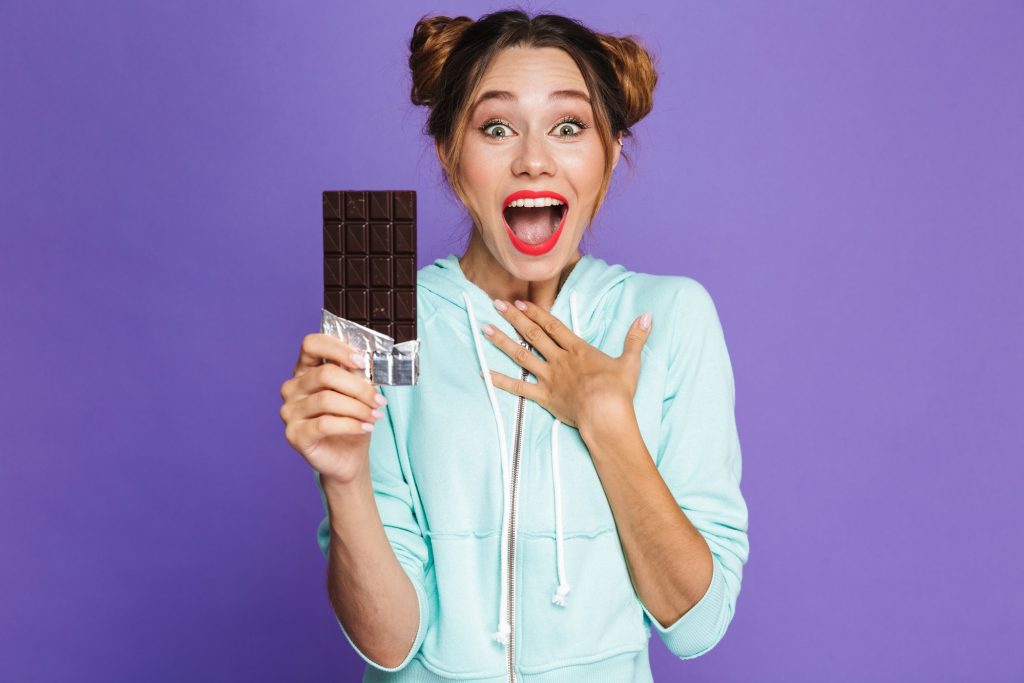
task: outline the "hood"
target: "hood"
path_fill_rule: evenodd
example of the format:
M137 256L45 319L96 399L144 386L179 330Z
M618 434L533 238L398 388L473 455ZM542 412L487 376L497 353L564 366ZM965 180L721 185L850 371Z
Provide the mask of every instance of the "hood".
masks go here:
M456 254L449 254L417 272L417 286L439 297L432 304L439 307L450 305L461 310L474 342L477 363L466 366L466 372L480 373L490 401L498 433L498 453L501 463L503 486L502 540L500 545L501 593L498 609L497 629L492 635L495 641L507 645L511 629L508 612L508 550L510 533L511 479L511 463L505 427L483 348L490 341L484 337L481 328L483 324L490 323L514 339L521 339L516 330L494 308L492 298L478 286L466 278ZM601 334L604 305L613 289L634 274L621 265L610 265L600 258L584 254L575 265L557 294L550 313L565 323L587 343L594 343ZM551 430L551 463L555 513L556 567L557 588L551 600L555 604L565 608L571 587L567 579L563 535L563 517L558 456L558 431L562 423L556 419Z
M576 312L580 329L576 333L590 344L599 336L604 301L614 288L634 274L621 265L609 265L604 260L585 253L575 265L557 294L550 313L567 324L571 321L570 292L576 291ZM492 300L481 288L466 278L461 268L459 256L450 254L417 271L417 285L434 294L443 301L430 303L440 306L449 304L466 311L468 305L464 298L464 293L468 295L478 321L491 323L515 339L517 335L513 327L494 309Z

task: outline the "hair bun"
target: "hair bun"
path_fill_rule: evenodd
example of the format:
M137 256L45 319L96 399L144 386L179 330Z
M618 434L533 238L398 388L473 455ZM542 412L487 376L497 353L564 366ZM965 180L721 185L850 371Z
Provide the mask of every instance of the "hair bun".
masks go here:
M632 36L621 37L608 34L598 34L602 44L607 52L618 75L621 89L626 107L627 128L631 127L646 116L653 108L653 94L657 81L657 73L652 55Z
M416 24L410 43L409 67L412 73L411 99L414 104L432 106L437 99L441 73L448 56L463 33L474 21L465 15L452 18L444 16L422 17Z

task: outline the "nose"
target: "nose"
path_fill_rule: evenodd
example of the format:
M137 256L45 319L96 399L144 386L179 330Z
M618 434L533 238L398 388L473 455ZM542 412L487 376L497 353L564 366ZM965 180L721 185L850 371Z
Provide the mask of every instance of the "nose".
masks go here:
M554 175L555 163L543 134L528 133L523 135L523 140L513 161L511 170L515 176L525 175L530 176Z

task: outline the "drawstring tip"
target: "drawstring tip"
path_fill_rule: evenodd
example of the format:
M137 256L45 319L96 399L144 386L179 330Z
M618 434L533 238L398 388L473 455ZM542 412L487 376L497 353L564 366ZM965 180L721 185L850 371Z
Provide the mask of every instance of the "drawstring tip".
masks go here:
M560 584L557 589L556 593L552 598L552 603L563 607L567 606L567 601L566 597L571 589L568 584Z
M502 623L498 631L492 634L493 640L507 646L509 642L509 636L511 629L509 623Z

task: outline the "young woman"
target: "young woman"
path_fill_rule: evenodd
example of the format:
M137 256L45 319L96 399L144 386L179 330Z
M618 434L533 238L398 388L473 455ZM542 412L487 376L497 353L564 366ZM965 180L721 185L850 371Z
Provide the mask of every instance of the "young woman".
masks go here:
M741 457L734 415L733 373L717 311L705 287L689 277L644 275L580 252L579 243L601 204L630 128L650 111L656 76L650 55L635 40L599 34L565 17L506 11L480 18L424 17L411 39L412 101L430 107L429 131L446 175L475 226L462 257L452 254L418 270L419 383L412 387L370 386L347 345L322 333L305 336L294 376L281 387L287 440L311 463L325 507L317 538L328 561L328 593L343 633L367 664L364 681L652 681L647 651L651 625L678 658L698 657L720 641L733 616L748 552L747 509L740 491Z

